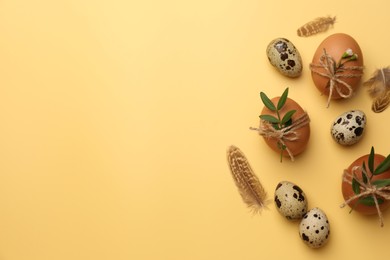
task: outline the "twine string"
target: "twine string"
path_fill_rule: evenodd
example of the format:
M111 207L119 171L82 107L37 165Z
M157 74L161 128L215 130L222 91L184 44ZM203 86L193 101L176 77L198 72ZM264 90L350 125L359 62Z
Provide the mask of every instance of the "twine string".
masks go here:
M353 88L349 84L345 82L342 78L354 78L361 77L363 68L362 66L346 66L343 64L342 66L338 66L333 58L323 48L323 53L320 57L319 64L310 63L310 70L314 73L329 79L329 94L327 102L327 107L329 107L332 95L335 90L341 97L346 99L351 97L353 93ZM347 89L347 94L343 94L343 89ZM347 73L339 74L342 72L347 72ZM356 72L353 71L360 71Z
M275 138L285 149L290 157L291 161L294 161L294 157L291 151L285 143L286 141L290 142L298 140L299 138L297 131L299 129L310 123L310 119L306 111L302 115L292 122L292 124L286 127L279 129L275 129L273 125L269 122L265 120L260 120L260 124L259 128L250 127L250 130L258 131L260 135L266 138Z

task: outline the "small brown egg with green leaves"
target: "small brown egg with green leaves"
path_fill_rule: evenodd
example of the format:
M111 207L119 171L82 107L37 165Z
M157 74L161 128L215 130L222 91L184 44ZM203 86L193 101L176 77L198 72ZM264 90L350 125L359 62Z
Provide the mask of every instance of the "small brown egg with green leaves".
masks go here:
M378 207L381 213L390 207L390 199L384 195L388 194L388 189L390 189L390 154L386 157L380 154L375 153L374 149L372 146L370 154L363 155L351 163L347 169L344 172L342 176L342 194L347 205L351 207L351 209L365 215L374 215L379 213ZM376 206L375 200L378 202Z
M310 120L308 114L297 102L290 98L288 98L288 87L281 96L269 99L265 93L261 92L260 95L262 101L264 105L260 115L260 128L250 128L253 130L257 130L264 140L267 145L273 150L280 154L280 161L284 157L290 157L290 159L294 161L294 157L302 153L306 149L310 136Z

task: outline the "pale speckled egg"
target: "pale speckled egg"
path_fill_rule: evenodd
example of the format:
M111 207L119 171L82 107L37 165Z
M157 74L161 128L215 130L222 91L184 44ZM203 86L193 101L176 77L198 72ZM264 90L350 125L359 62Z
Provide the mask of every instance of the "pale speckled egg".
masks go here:
M334 121L331 127L331 134L334 140L338 143L342 145L352 145L360 141L363 136L364 131L366 126L366 116L363 111L357 110L350 110L338 116Z
M274 196L274 200L276 207L280 214L289 220L299 220L304 216L307 211L307 200L305 195L301 188L295 184L291 182L287 181L279 182L275 190Z
M277 38L270 42L267 47L266 52L269 62L282 74L288 77L297 77L301 75L302 69L302 60L299 52L293 44L288 39L282 38Z
M328 219L325 213L321 209L317 208L313 208L305 214L300 223L299 228L299 234L301 238L305 244L312 248L318 248L324 246L327 242L329 238L330 232L330 227Z

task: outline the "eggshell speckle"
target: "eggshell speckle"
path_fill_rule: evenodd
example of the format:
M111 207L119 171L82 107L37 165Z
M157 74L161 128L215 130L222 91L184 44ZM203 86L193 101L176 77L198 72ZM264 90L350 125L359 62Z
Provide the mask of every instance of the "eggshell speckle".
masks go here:
M338 143L342 145L352 145L360 141L363 136L366 124L366 116L363 111L357 110L352 110L344 113L338 116L334 121L331 128L331 134L334 140Z
M299 228L299 234L301 238L305 244L312 248L318 248L324 246L327 242L329 238L330 232L330 227L328 219L325 213L321 209L317 208L314 208L307 212L304 216L300 223Z
M270 42L266 49L266 53L269 61L279 72L285 76L290 77L297 77L301 75L302 69L302 60L299 52L293 44L288 39L282 38L277 38Z
M300 219L304 216L307 211L307 202L306 197L302 189L295 184L287 181L282 181L277 185L274 196L274 201L277 209L283 216L289 220L296 220Z

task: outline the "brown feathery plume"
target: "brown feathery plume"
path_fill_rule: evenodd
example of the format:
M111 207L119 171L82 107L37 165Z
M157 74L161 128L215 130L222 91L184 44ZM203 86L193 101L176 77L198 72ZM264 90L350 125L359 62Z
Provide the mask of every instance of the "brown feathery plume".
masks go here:
M262 209L266 207L267 202L267 196L266 192L263 187L258 178L254 173L247 159L240 149L232 145L228 148L227 152L227 156L228 162L233 178L241 196L243 200L251 210L255 213L260 213Z
M384 68L378 69L373 73L373 75L370 79L362 84L369 87L368 92L373 99L372 107L372 111L379 113L385 110L389 106L390 102L390 70L389 66Z
M332 17L328 16L329 17L319 17L305 24L299 28L298 28L297 32L298 36L303 37L307 37L318 33L327 31L328 30L330 26L334 24L336 20L336 17Z

